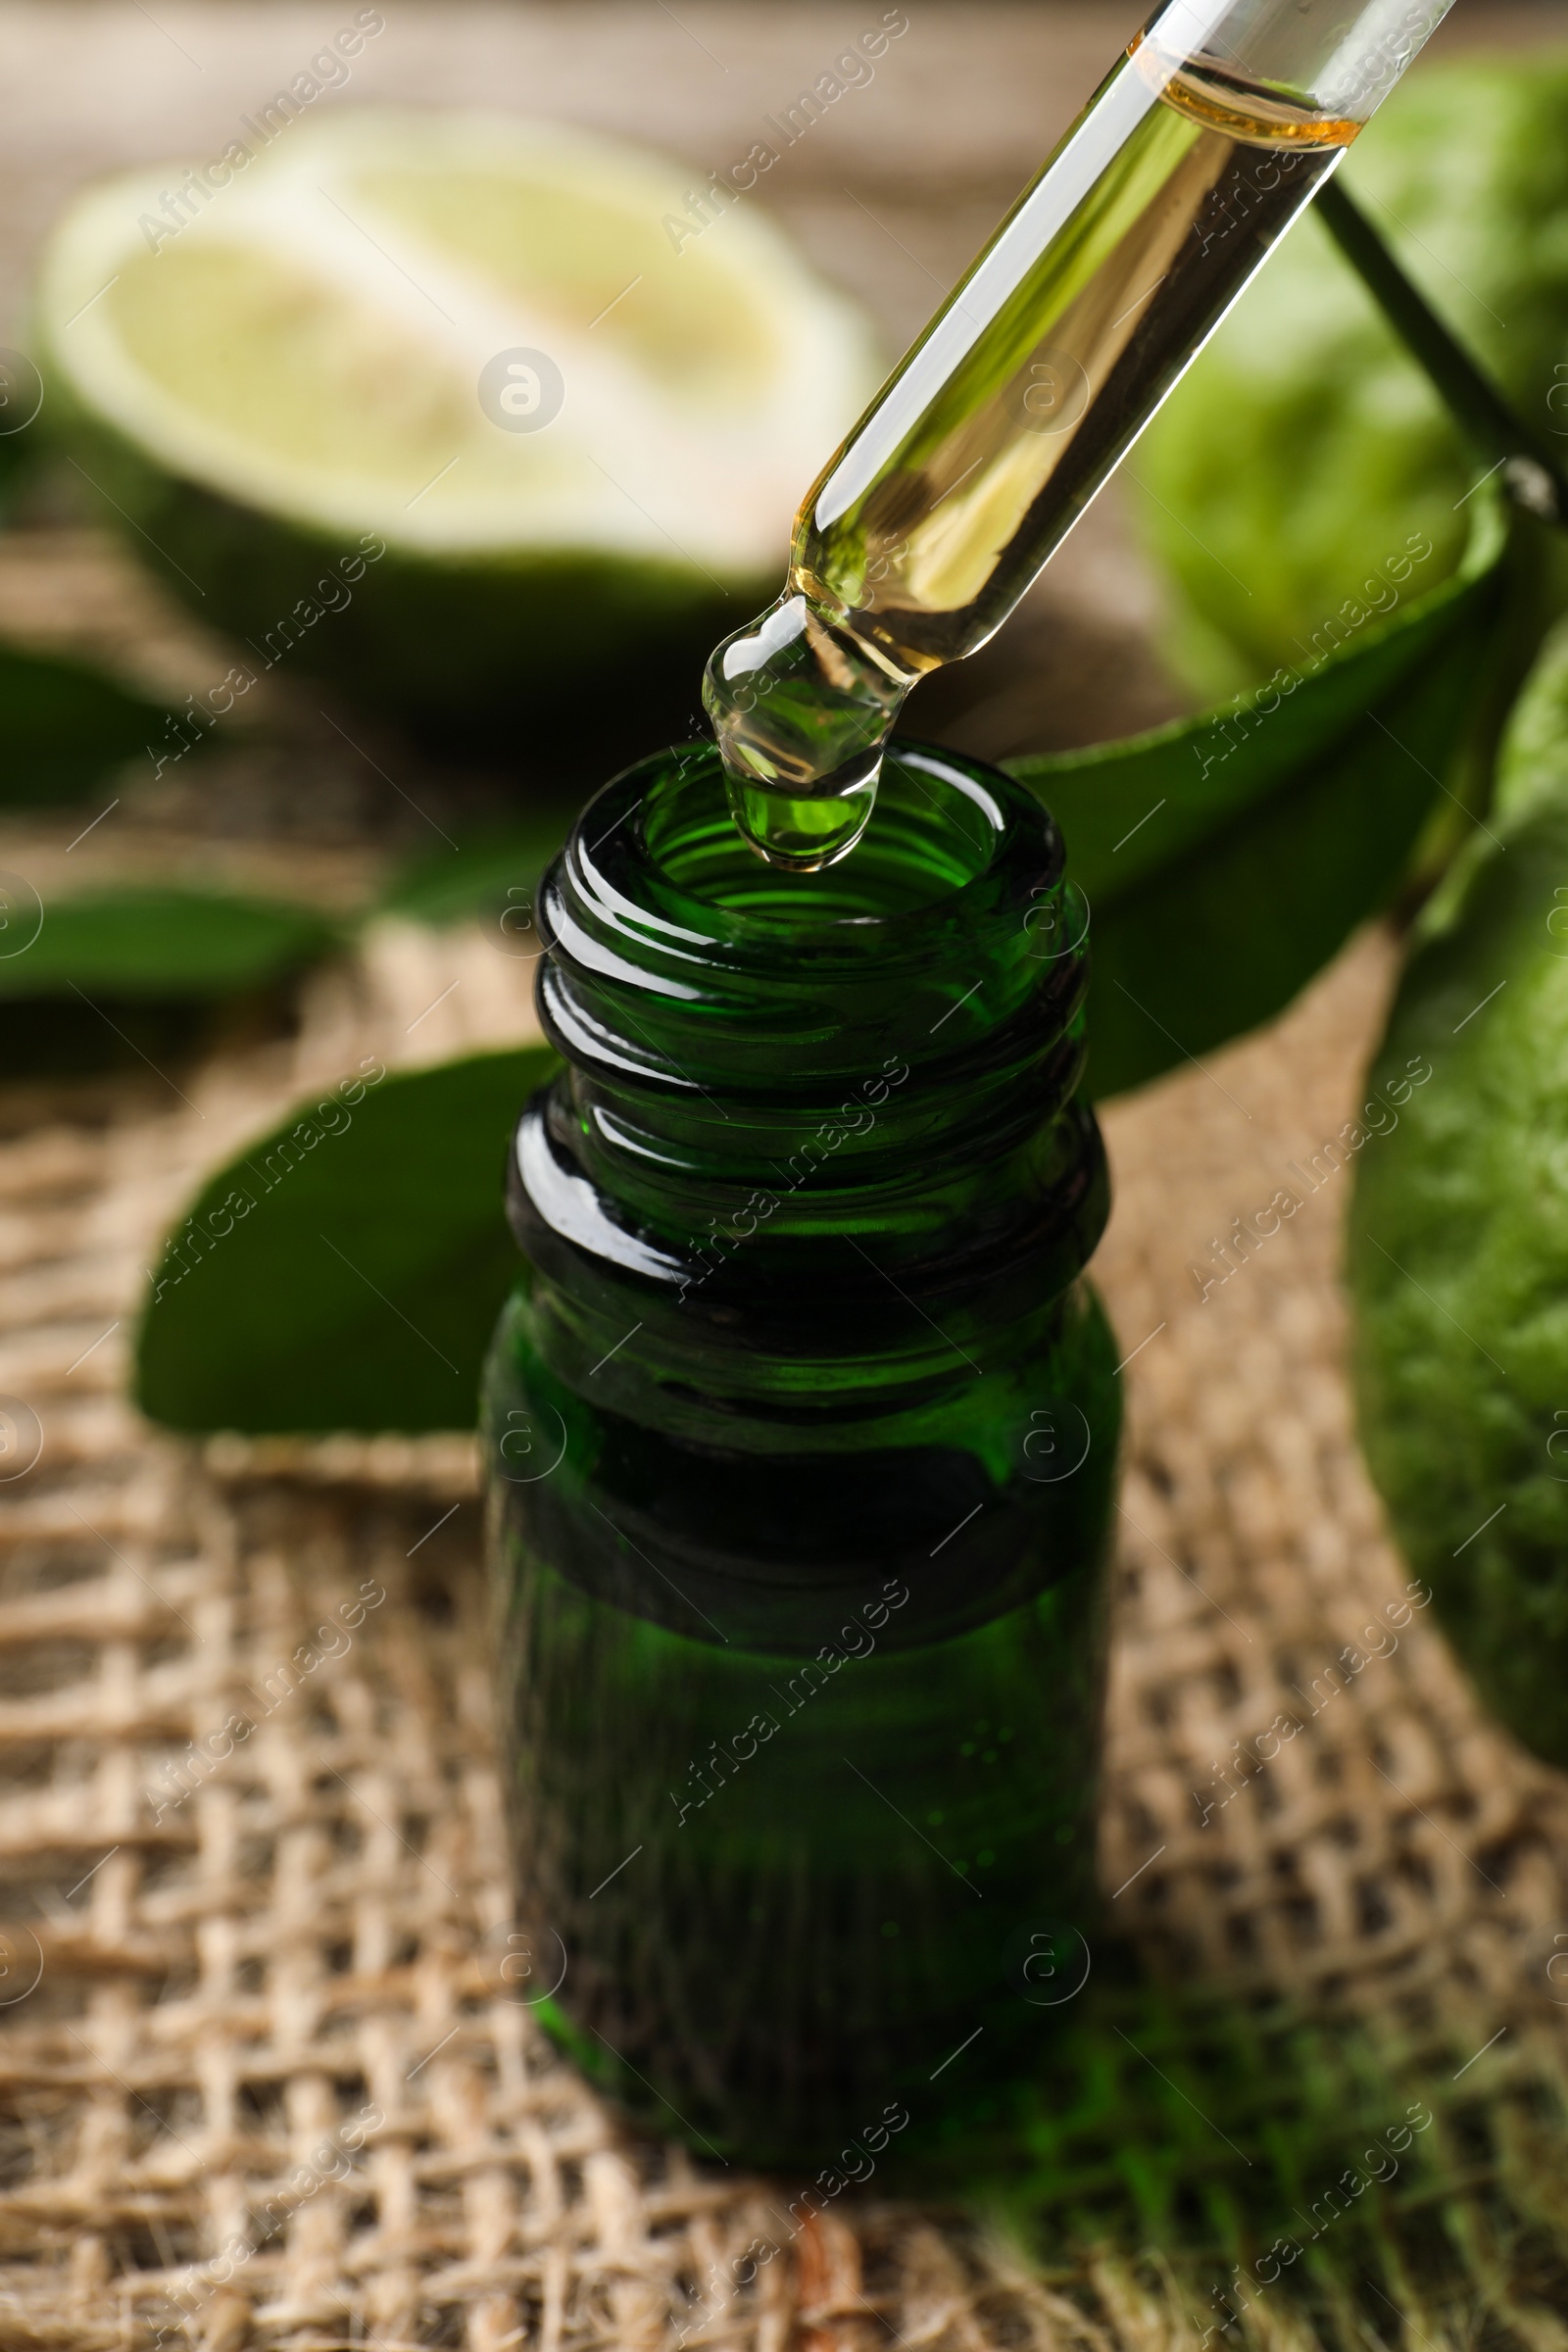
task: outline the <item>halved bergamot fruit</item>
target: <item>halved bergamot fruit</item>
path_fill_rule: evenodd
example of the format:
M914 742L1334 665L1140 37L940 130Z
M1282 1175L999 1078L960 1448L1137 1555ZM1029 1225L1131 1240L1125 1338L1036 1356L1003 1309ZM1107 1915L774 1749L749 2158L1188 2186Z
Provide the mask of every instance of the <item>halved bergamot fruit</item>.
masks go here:
M441 737L499 740L521 759L622 716L638 749L696 709L703 656L778 586L795 504L875 385L874 352L862 314L815 278L751 196L693 213L691 177L659 157L565 127L479 114L361 109L250 135L251 161L197 181L173 167L121 175L83 191L54 229L43 263L37 309L50 418L133 543L206 620L227 625L283 672L326 674Z

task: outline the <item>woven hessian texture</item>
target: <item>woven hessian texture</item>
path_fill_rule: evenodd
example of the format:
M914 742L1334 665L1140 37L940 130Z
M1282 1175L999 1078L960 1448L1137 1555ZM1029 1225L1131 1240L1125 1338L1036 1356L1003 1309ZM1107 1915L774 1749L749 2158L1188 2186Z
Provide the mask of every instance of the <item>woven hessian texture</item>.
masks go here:
M184 1075L185 1101L149 1079L19 1102L0 1155L1 1387L39 1416L42 1457L0 1487L1 1858L10 1920L0 2073L8 2148L0 2209L0 2344L102 2345L662 2346L687 2336L772 2352L803 2345L1157 2345L1180 2340L1101 2278L1093 2317L983 2230L911 2207L844 2205L798 2230L784 2259L691 2321L693 2282L719 2276L790 2190L699 2172L680 2152L625 2142L508 1983L510 1895L493 1762L472 1447L466 1440L177 1446L141 1427L123 1399L127 1330L145 1261L194 1178L298 1093L396 1038L456 968L470 980L410 1041L428 1059L522 1024L524 976L471 941L385 938L368 966L315 983L301 1039ZM1568 1789L1482 1718L1427 1614L1413 1608L1390 1654L1328 1673L1405 1590L1353 1447L1335 1266L1349 1176L1319 1150L1347 1117L1388 983L1389 949L1364 939L1276 1029L1109 1112L1118 1207L1098 1267L1123 1344L1131 1406L1102 1851L1110 1916L1164 1977L1429 2018L1446 2007L1537 2034L1561 2025L1544 1963L1567 1913ZM1318 1188L1277 1237L1200 1298L1215 1240L1269 1201L1292 1160ZM187 1757L240 1711L255 1729L199 1771ZM1264 1769L1252 1743L1285 1711L1303 1727Z

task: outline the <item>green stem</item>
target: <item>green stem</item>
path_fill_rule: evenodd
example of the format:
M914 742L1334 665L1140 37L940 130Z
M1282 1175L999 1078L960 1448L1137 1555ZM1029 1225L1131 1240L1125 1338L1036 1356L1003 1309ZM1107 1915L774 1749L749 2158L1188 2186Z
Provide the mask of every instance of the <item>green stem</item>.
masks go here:
M1377 230L1336 176L1319 190L1315 206L1329 231L1402 341L1432 381L1461 428L1501 476L1504 490L1512 502L1539 517L1562 526L1568 525L1568 479L1549 441L1525 424L1504 395L1457 340L1405 274Z

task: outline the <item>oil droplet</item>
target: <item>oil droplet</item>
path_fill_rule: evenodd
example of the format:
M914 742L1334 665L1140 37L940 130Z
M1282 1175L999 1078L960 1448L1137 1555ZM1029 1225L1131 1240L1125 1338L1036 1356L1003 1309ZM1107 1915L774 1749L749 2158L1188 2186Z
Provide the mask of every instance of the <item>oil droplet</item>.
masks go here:
M739 830L760 857L781 868L813 871L849 854L870 818L884 744L915 677L974 653L994 634L1265 255L1359 129L1358 119L1280 94L1283 87L1199 53L1163 48L1152 22L832 459L796 518L787 589L776 606L717 650L705 684ZM1333 79L1353 83L1360 34L1335 33ZM1288 34L1259 37L1272 57L1296 56Z
M703 698L720 747L732 817L751 848L767 862L784 870L814 871L834 863L852 851L870 818L887 739L913 678L895 674L858 640L799 594L787 594L766 612L719 646L708 664Z

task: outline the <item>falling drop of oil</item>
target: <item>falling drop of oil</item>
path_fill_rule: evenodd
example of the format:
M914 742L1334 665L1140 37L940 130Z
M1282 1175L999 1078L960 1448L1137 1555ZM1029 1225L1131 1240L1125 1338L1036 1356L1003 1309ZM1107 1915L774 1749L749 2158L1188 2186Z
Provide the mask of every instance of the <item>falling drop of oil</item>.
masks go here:
M901 677L850 633L830 620L802 594L787 592L770 610L719 646L708 663L703 698L721 750L732 816L747 843L769 863L786 870L815 871L850 854L870 817L886 741L913 677Z

